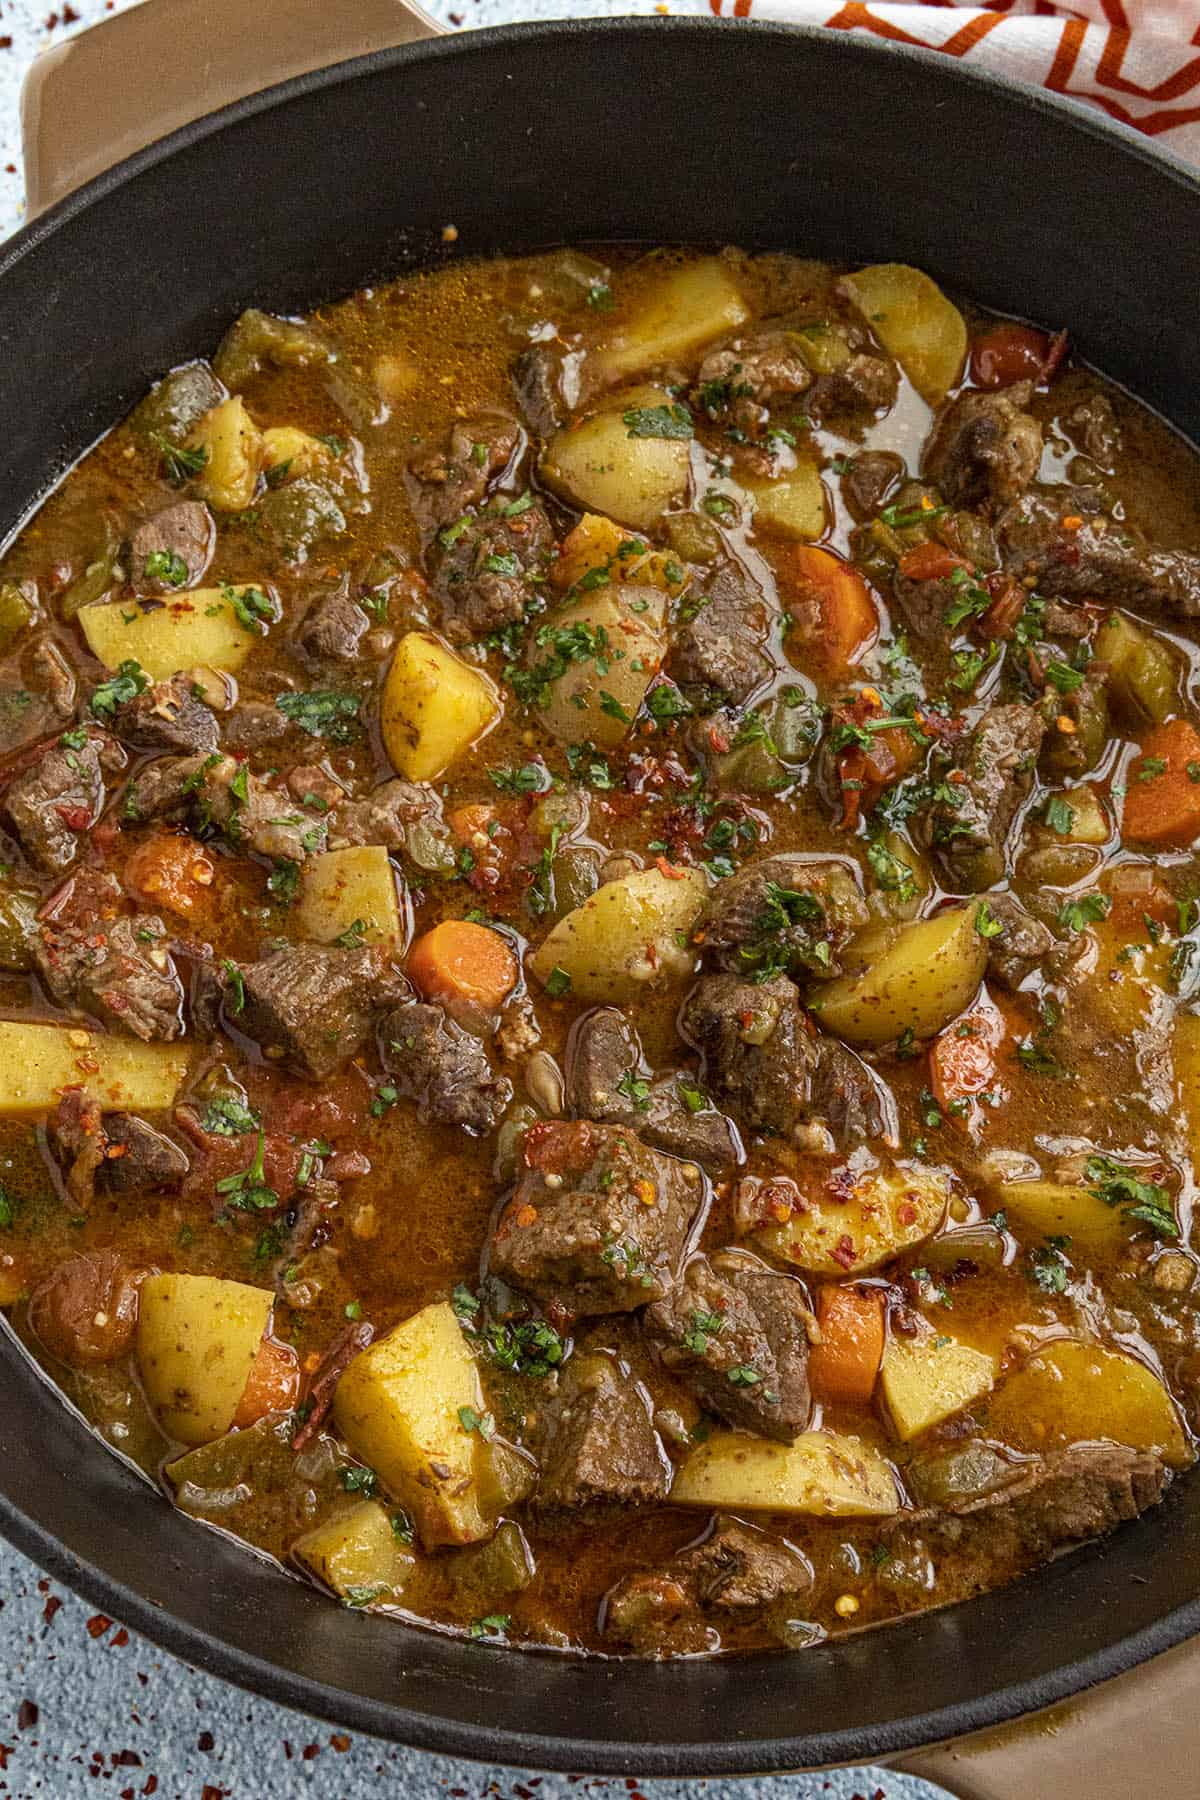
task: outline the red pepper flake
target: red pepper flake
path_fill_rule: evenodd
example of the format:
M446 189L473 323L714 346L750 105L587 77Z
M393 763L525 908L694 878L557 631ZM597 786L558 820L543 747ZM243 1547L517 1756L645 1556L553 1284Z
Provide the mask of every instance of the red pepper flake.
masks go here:
M51 1594L46 1600L43 1612L43 1620L47 1628L51 1625L57 1612L61 1609L62 1600Z
M89 1634L93 1639L97 1639L104 1635L111 1627L113 1623L112 1619L102 1614L97 1614L88 1619L86 1623L86 1628Z
M315 1743L311 1743L303 1748L301 1753L303 1760L310 1761L320 1754L321 1746Z
M206 1730L199 1734L197 1741L197 1749L202 1752L211 1752L216 1742L213 1735L210 1731Z
M225 1800L230 1791L207 1783L201 1789L201 1800Z
M0 1743L0 1771L7 1770L8 1764L8 1756L14 1752L16 1746Z
M113 1754L111 1760L114 1767L143 1767L141 1756L131 1749L127 1748L120 1752Z
M110 1642L110 1647L125 1647L129 1642L129 1633L125 1628L120 1627Z
M520 1206L515 1215L515 1223L522 1228L527 1228L536 1222L538 1215L537 1209L528 1202Z
M141 1793L146 1796L152 1795L157 1791L159 1783L156 1775L151 1774L144 1785Z
M683 880L687 873L686 868L671 864L664 855L659 854L656 859L656 865L663 876L670 880Z
M39 1715L38 1705L29 1699L23 1699L19 1706L17 1714L18 1729L22 1731L31 1729L38 1723Z
M348 1734L336 1733L330 1737L330 1744L338 1753L345 1753L351 1748L352 1739Z
M833 1248L831 1252L833 1259L846 1269L851 1268L856 1260L856 1253L853 1241L848 1233L844 1233Z
M910 1202L902 1202L897 1209L897 1219L901 1225L907 1227L914 1223L917 1217L917 1208Z

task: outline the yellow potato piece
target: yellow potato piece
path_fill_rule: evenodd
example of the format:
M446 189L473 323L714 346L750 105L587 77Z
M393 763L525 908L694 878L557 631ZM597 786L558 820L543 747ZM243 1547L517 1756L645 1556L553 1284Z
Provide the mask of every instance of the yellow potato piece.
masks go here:
M550 567L550 583L558 592L565 592L594 569L606 569L611 581L626 585L655 587L672 596L678 595L687 584L686 571L676 557L650 548L648 544L614 522L598 514L586 513L563 542L558 559Z
M901 1167L866 1171L847 1194L820 1199L805 1195L806 1207L783 1222L758 1229L753 1240L772 1257L793 1266L834 1277L865 1273L933 1234L943 1222L949 1197L947 1180L934 1170Z
M610 584L553 614L546 622L546 629L585 625L593 631L598 654L573 660L559 678L550 684L542 716L549 729L564 743L592 743L604 750L614 749L627 735L649 687L662 665L665 647L660 631L665 613L665 596L654 588ZM534 666L546 653L535 637L529 655Z
M378 1472L380 1480L412 1516L424 1547L472 1542L489 1536L495 1522L480 1484L493 1481L485 1439L463 1421L486 1411L478 1373L451 1305L443 1302L427 1306L377 1341L348 1365L335 1394L334 1415L337 1428L355 1455Z
M1124 1223L1120 1207L1110 1207L1087 1188L1039 1180L1009 1182L997 1191L997 1204L1005 1210L1010 1226L1019 1235L1026 1235L1039 1242L1045 1237L1070 1236L1073 1254L1081 1248L1097 1252L1117 1247L1128 1235L1129 1227Z
M1049 1344L1003 1382L989 1404L988 1433L1020 1449L1039 1452L1079 1442L1108 1439L1137 1448L1157 1450L1171 1466L1184 1467L1194 1459L1176 1407L1162 1382L1147 1366L1127 1354L1073 1339L1060 1339Z
M1110 918L1091 926L1099 950L1094 963L1084 958L1076 974L1087 1010L1104 1028L1123 1038L1166 1020L1171 1009L1170 994L1172 946L1169 942L1149 943L1139 922L1136 938L1131 925L1116 923Z
M540 476L560 497L586 511L602 514L638 531L652 531L666 511L681 499L686 489L691 447L688 438L631 435L626 413L677 406L664 388L645 386L605 398L604 408L560 429L548 442L539 465Z
M52 1110L66 1087L82 1086L106 1110L163 1110L171 1107L187 1070L189 1053L183 1045L150 1044L73 1027L9 1021L0 1023L0 1115L13 1116Z
M405 936L397 891L397 875L385 846L357 846L327 852L308 858L302 866L299 891L292 915L300 937L327 945L350 932L357 943L400 945Z
M889 1463L858 1438L820 1429L803 1433L790 1445L729 1431L718 1431L691 1451L675 1477L670 1496L671 1504L835 1517L884 1517L899 1511L897 1483Z
M271 427L261 434L261 464L265 473L281 472L273 478L279 481L329 470L336 461L328 446L301 429L292 426Z
M531 970L544 986L557 968L569 975L572 996L583 1000L630 999L653 983L687 977L695 967L695 952L686 944L704 908L708 889L704 873L692 867L674 879L655 868L636 872L602 886L581 905L560 920L532 958Z
M301 1537L292 1547L292 1554L338 1594L360 1604L399 1599L418 1562L414 1551L394 1531L389 1512L376 1500L367 1500Z
M1195 1177L1200 1180L1200 1015L1180 1012L1175 1016L1173 1034L1173 1056L1175 1077L1182 1106L1182 1117Z
M246 587L198 589L162 600L97 603L82 607L77 616L91 652L110 670L132 659L155 681L201 665L228 672L237 671L262 634L258 627L241 623L231 597L249 592ZM252 591L269 600L260 588Z
M756 533L789 540L813 541L823 537L827 523L827 506L824 485L816 464L801 462L795 469L773 481L743 484L753 503L753 525Z
M203 450L206 460L193 479L193 491L215 510L235 512L245 510L254 498L263 461L262 436L250 416L240 395L232 395L201 418L187 438L187 448Z
M211 1276L160 1273L149 1277L141 1285L136 1346L143 1386L166 1434L188 1445L205 1444L230 1430L275 1302L273 1291Z
M606 385L663 364L687 358L706 344L746 322L751 313L729 265L713 256L665 273L646 293L630 317L587 362Z
M898 362L923 399L936 406L960 379L967 350L967 330L961 314L926 273L905 264L883 264L866 267L845 278L843 285L879 342Z
M881 1371L882 1396L897 1434L903 1441L910 1441L991 1391L996 1368L991 1357L949 1337L931 1334L914 1340L892 1338L887 1345Z
M945 910L929 919L909 924L884 937L873 934L869 941L874 952L865 968L824 984L807 1002L823 1028L854 1044L884 1044L910 1030L918 1039L932 1036L962 1012L974 998L986 964L986 943L976 930L976 905Z
M385 684L381 705L380 727L387 753L397 771L412 781L429 781L440 775L492 728L500 716L501 703L489 676L460 659L439 640L422 632L409 632L397 645Z

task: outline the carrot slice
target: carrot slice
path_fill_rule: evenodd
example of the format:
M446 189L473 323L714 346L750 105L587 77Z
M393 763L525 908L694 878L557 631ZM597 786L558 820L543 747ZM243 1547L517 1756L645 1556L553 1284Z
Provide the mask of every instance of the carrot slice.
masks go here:
M828 551L808 544L794 544L779 552L775 565L781 599L793 622L788 643L802 649L804 662L816 672L832 677L845 674L877 639L879 628L878 611L865 581L855 568Z
M468 999L491 1011L499 1007L517 983L519 972L516 957L504 938L494 931L473 921L444 921L415 940L409 955L407 967L410 978L426 998Z
M235 1427L245 1429L270 1413L290 1410L295 1404L299 1391L299 1367L295 1349L265 1334L261 1342L233 1421Z
M125 865L124 884L133 898L155 907L163 907L186 916L195 910L214 881L216 871L212 859L190 838L172 834L161 834L150 838L135 849Z
M901 575L915 581L946 579L953 575L956 569L972 570L971 563L937 542L929 541L913 546L901 556L898 566Z
M808 1365L813 1392L823 1401L869 1405L884 1351L884 1318L882 1297L877 1291L842 1285L827 1285L820 1290L816 1311L822 1339L813 1346Z
M947 1110L957 1102L973 1098L992 1087L997 1071L997 1051L1004 1035L1004 1020L998 1012L989 1007L968 1013L943 1030L930 1046L931 1087L939 1106Z
M1178 717L1152 729L1143 740L1141 755L1129 771L1122 823L1123 835L1144 841L1179 846L1190 844L1200 833L1200 733L1186 720Z

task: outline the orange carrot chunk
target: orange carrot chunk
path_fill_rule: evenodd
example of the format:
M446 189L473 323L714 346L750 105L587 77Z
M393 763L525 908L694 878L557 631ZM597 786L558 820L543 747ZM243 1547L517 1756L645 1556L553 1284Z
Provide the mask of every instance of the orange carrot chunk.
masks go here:
M816 672L832 677L843 675L856 664L878 636L879 622L877 608L864 579L856 569L827 550L804 544L795 544L780 552L775 562L781 601L793 620L788 643L801 651L804 662Z
M172 834L161 834L150 838L136 848L125 866L124 883L132 898L155 908L165 908L186 916L194 911L214 881L216 871L212 858L189 837Z
M408 958L407 973L426 999L470 1000L490 1011L499 1008L517 983L519 972L516 957L504 938L492 929L471 921L444 921L415 940Z
M1187 721L1179 717L1153 728L1143 740L1141 755L1129 769L1122 824L1123 836L1148 842L1176 846L1189 845L1200 833L1200 733Z
M288 1411L294 1406L299 1393L299 1369L296 1351L266 1334L261 1341L256 1359L252 1366L233 1423L236 1428L244 1429L271 1413Z
M876 1291L849 1286L827 1285L820 1292L816 1309L822 1340L813 1346L809 1361L810 1382L816 1398L828 1403L870 1404L884 1349L884 1317L882 1296Z
M992 1087L997 1071L996 1053L1004 1031L1003 1019L989 1008L966 1014L940 1033L930 1047L931 1089L940 1108L947 1110L956 1102L973 1098Z

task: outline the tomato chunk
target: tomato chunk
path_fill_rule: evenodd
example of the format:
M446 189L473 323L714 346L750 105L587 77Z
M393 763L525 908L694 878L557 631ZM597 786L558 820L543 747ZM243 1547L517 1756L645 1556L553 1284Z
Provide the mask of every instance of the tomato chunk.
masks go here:
M1025 379L1039 381L1051 356L1052 341L1048 334L1034 328L1012 323L1004 323L990 329L973 342L970 357L971 377L979 387L991 390L1003 388Z

